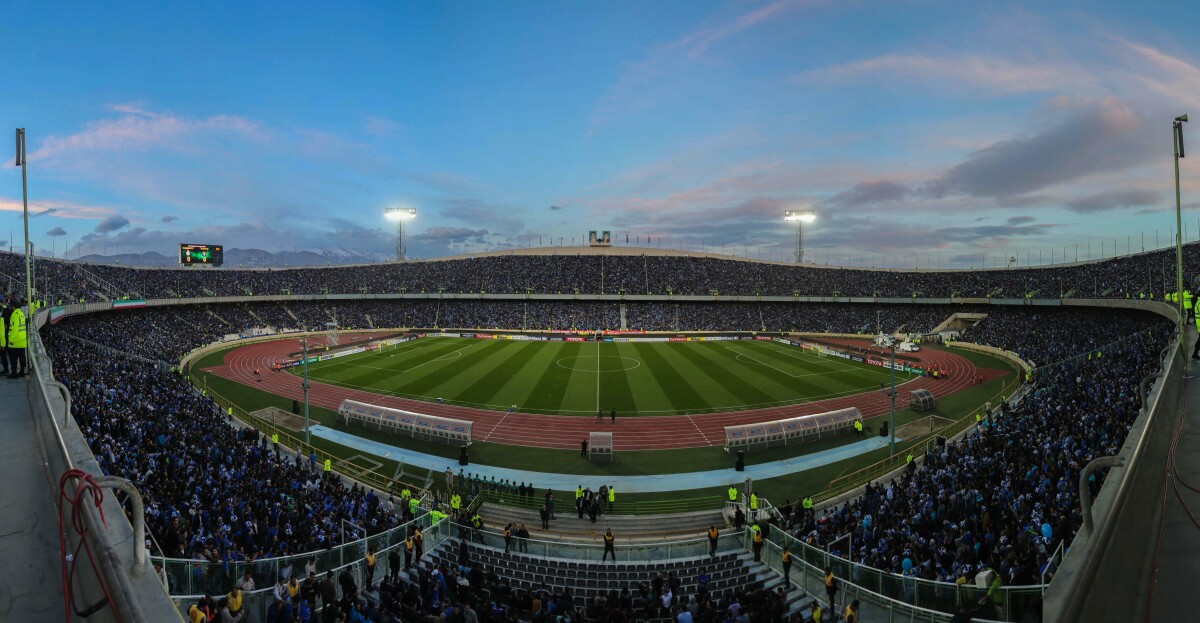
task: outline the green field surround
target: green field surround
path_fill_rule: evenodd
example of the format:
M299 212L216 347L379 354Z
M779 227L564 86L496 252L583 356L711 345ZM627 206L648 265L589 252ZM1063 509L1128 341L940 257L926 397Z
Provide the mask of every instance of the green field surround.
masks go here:
M615 409L619 414L649 416L700 413L760 408L834 398L876 389L889 378L887 370L834 357L821 357L799 348L765 341L713 341L628 343L491 340L460 338L426 338L373 351L319 362L309 366L309 377L320 382L388 395L500 410L515 406L520 412L559 415L590 415ZM909 374L897 374L897 382L910 379ZM301 367L290 368L291 373L300 374Z

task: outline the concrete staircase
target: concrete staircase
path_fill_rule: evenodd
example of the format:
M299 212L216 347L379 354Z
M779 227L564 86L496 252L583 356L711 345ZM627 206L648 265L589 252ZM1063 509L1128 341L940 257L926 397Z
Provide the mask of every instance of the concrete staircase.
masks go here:
M561 584L587 582L582 580L563 580L560 575L569 567L595 565L596 561L524 556L510 565L502 562L510 557L501 550L477 544L471 544L472 559L482 555L489 560L474 560L496 571L500 577L510 579L514 588L528 590L543 585L552 591L571 587L577 606L583 607L590 596L611 590L614 583L633 584L627 578L608 583L608 587L566 586ZM624 567L644 579L647 571L674 569L683 584L677 597L690 597L695 594L695 575L697 567L706 565L709 558L699 559L678 559L647 562L623 563ZM742 551L734 555L732 565L740 570L737 588L759 585L772 592L783 586L785 581L781 574L763 562L754 561L752 552ZM400 574L405 582L418 583L418 569L430 570L437 564L447 564L458 559L461 543L459 539L449 538L427 553L408 570ZM787 587L784 621L789 619L811 600L811 596L802 588L793 583ZM645 619L639 610L636 620L669 623L675 619ZM591 577L604 577L605 566L601 563L597 568L602 571L589 573ZM717 587L715 594L721 594L725 589ZM521 553L514 551L514 556L522 557ZM723 554L725 561L732 554ZM617 574L623 573L618 566Z
M213 310L209 308L204 309L208 314L221 323L226 326L232 326L230 323L219 315Z
M593 525L587 514L580 520L571 500L564 502L556 499L556 518L550 522L551 530L541 530L540 512L487 502L481 506L479 513L487 526L501 531L509 523L524 524L534 538L548 540L567 540L600 543L606 529L610 528L623 539L659 539L666 535L676 538L685 538L689 536L703 536L710 525L723 530L730 525L722 509L678 514L650 515L636 515L602 514ZM618 499L617 508L618 513L621 505Z

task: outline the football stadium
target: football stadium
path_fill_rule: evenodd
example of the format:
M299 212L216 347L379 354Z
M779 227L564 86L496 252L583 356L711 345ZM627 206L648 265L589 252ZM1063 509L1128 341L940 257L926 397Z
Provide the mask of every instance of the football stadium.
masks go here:
M503 17L484 4L353 7L337 16L300 4L284 23L227 44L264 66L231 68L232 87L200 61L217 41L273 20L247 7L247 25L210 24L215 12L183 7L169 17L139 11L120 22L84 7L68 21L26 6L22 17L108 68L103 88L54 59L21 79L34 85L67 84L80 102L141 86L95 119L73 105L0 107L20 125L0 208L22 219L0 259L4 505L0 518L0 621L252 623L536 623L1047 622L1188 620L1198 570L1200 468L1191 367L1200 357L1200 227L1196 179L1184 146L1188 107L1200 102L1196 51L1181 33L1168 52L1144 42L1145 29L1174 38L1173 20L1132 17L1124 6L1089 6L1088 21L1117 32L1120 62L1000 55L986 41L1036 41L1045 22L1071 34L1076 14L1041 7L994 14L952 70L928 48L893 39L895 30L936 37L905 14L781 1L648 7L511 5ZM845 35L886 23L868 61L804 26L807 18ZM707 95L724 117L755 119L754 132L696 133L713 112L682 94ZM609 72L620 77L580 122L574 93ZM549 97L559 109L480 111L517 93ZM793 132L777 103L834 126ZM906 129L893 133L851 113L864 104ZM911 10L966 31L975 17ZM594 39L617 16L646 28ZM656 140L682 151L653 162L639 158ZM389 59L421 76L388 86ZM307 105L364 122L312 121ZM152 62L141 54L129 34L158 40ZM793 162L763 144L822 154ZM521 41L495 33L496 24L529 26ZM589 59L549 49L566 35ZM819 95L819 107L786 93L781 84ZM564 149L555 156L523 154L525 144ZM412 36L401 44L376 41L391 28ZM107 26L79 41L75 21ZM981 117L998 124L984 133L963 130ZM312 33L346 27L340 45ZM887 138L863 147L861 129ZM936 123L904 102L937 110ZM261 84L261 102L238 95ZM1161 149L1170 122L1174 152Z

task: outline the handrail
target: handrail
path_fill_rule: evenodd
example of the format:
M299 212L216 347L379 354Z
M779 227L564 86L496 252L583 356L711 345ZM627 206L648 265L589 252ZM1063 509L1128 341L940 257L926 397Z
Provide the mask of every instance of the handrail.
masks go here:
M1090 533L1093 529L1092 504L1092 497L1088 481L1091 476L1098 470L1104 468L1120 467L1125 465L1125 459L1119 456L1100 456L1089 462L1081 471L1079 476L1078 487L1085 530Z
M915 605L876 591L866 587L852 578L841 576L839 580L843 586L842 592L844 602L854 598L859 598L875 607L887 609L888 621L896 621L897 610L903 621L928 621L932 623L950 623L953 616L946 612ZM795 555L792 546L787 545L792 554L793 566L798 559L801 577L800 588L816 598L823 587L824 565L818 565L802 556ZM782 573L780 558L782 550L773 531L765 540L763 560L772 570ZM951 585L955 596L977 590L969 586ZM974 616L969 620L980 623L995 623L992 620ZM749 542L751 537L747 528L744 538ZM785 536L797 543L801 543L790 535ZM910 581L915 578L903 578ZM811 575L812 584L808 583Z
M65 403L64 416L63 420L64 424L72 415L72 398L68 389L63 383L53 380L49 380L44 382L46 386L54 387L59 390Z
M119 477L108 475L92 476L93 481L99 486L112 488L125 493L132 506L131 513L132 524L135 538L131 544L134 556L134 563L130 570L132 575L139 575L145 571L146 554L145 539L145 523L143 498L139 491L127 480Z

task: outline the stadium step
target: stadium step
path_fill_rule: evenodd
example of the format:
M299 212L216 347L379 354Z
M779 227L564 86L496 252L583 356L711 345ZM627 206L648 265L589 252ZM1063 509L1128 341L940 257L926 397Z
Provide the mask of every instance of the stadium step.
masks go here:
M479 513L487 526L501 529L510 522L524 524L534 538L581 540L593 541L600 539L605 530L611 528L618 538L649 538L669 534L704 534L712 524L724 529L728 525L722 509L667 515L633 515L605 514L598 517L596 523L592 523L586 514L581 521L573 507L556 509L557 519L550 521L551 530L542 530L538 511L507 506L489 502L482 505Z
M219 315L212 309L210 307L206 307L205 310L207 314L208 314L221 323L226 326L231 326L233 325Z

